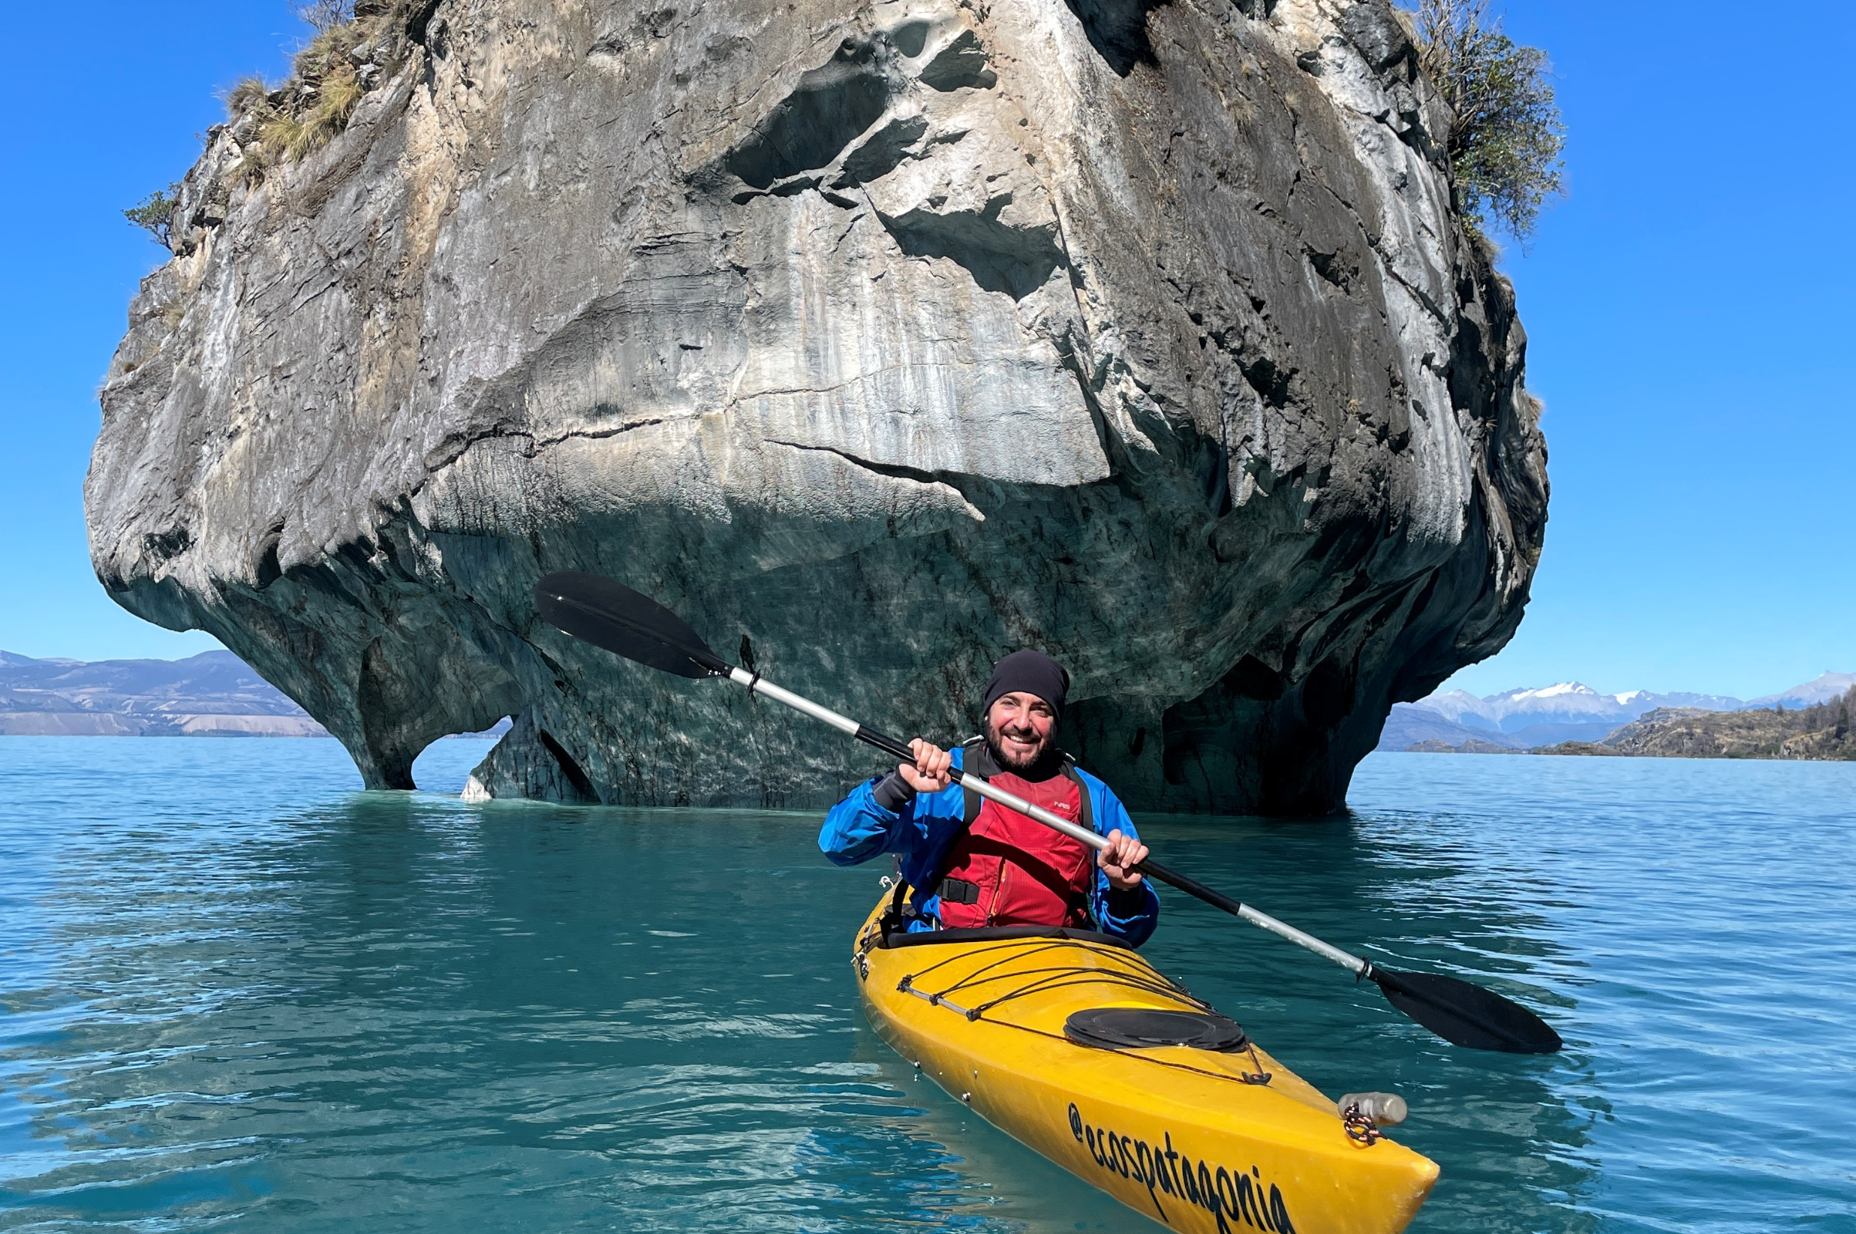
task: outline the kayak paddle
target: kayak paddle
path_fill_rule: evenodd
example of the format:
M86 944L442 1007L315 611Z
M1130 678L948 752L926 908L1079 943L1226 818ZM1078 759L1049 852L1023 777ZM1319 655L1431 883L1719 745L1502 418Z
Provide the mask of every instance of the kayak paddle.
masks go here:
M563 631L648 667L694 679L723 677L820 721L903 762L915 761L908 745L762 679L759 674L726 663L680 618L651 599L609 578L563 571L545 576L534 588L541 617ZM1514 1053L1552 1053L1562 1048L1560 1036L1538 1016L1510 999L1454 977L1388 970L1327 943L1149 858L1135 868L1147 875L1329 959L1364 979L1375 981L1394 1008L1453 1045ZM949 769L950 780L1099 851L1107 846L1107 839L958 769Z

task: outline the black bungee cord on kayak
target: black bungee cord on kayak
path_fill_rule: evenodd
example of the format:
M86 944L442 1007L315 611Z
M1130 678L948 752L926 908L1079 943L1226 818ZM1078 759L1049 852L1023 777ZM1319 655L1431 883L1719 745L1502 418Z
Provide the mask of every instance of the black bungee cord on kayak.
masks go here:
M899 760L913 761L906 744L765 680L760 674L723 662L684 621L658 603L611 578L562 571L541 578L534 591L541 619L565 632L648 667L692 679L724 678L820 721ZM1434 974L1393 971L1345 951L1148 858L1137 868L1143 873L1341 965L1361 980L1374 980L1394 1008L1453 1045L1513 1053L1550 1053L1561 1049L1561 1037L1536 1014L1512 1000L1458 978ZM950 781L1098 850L1106 845L1106 839L960 769L952 769Z
M1013 978L1036 978L1021 986L969 1008L959 1008L969 1020L978 1020L991 1008L1027 995L1070 984L1099 983L1121 985L1147 993L1178 999L1201 1011L1212 1014L1214 1009L1156 971L1140 973L1117 968L1087 968L1075 965L1015 971L1007 974L984 975L1009 959L1021 960L1051 950L1076 949L1107 958L1111 952L1079 940L1050 940L1025 951L1010 943L974 945L981 947L994 946L1007 953L937 992L928 992L915 982L957 957L950 957L904 977L897 989L918 994L937 1004L947 1002L947 996L982 985Z
M1069 966L1032 970L984 979L979 975L1000 964L1023 959L1047 949L1075 948L1107 960L1133 954L1127 947L1076 939L1056 939L1026 952L1021 943L1042 941L1028 935L1023 939L971 944L977 948L1001 951L1000 957L942 989L932 991L917 985L918 979L955 960L971 958L971 952L945 958L901 979L897 988L965 1018L1056 1040L1107 1050L1144 1050L1167 1045L1182 1045L1219 1053L1247 1052L1253 1069L1235 1074L1142 1053L1126 1055L1141 1062L1246 1085L1268 1085L1274 1076L1263 1067L1255 1046L1241 1026L1160 973ZM1115 985L1179 1001L1188 1009L1113 1006L1088 1009L1069 1016L1060 1034L1011 1019L986 1016L985 1012L1017 998L1072 986L1095 984ZM1030 976L1039 973L1051 974L969 1008L950 1000L949 995L991 980Z
M983 975L1008 961L1020 961L1052 949L1075 948L1103 959L1120 958L1119 949L1076 939L1051 940L1026 951L1008 942L989 945L1005 953L942 989L930 993L915 984L919 978L959 957L950 957L903 977L897 988L962 1014L970 1021L980 1020L1055 1038L1056 1034L1008 1019L989 1017L986 1013L1017 999L1070 987L1094 985L1119 986L1184 1003L1188 1010L1115 1005L1073 1013L1064 1025L1063 1039L1100 1049L1141 1049L1178 1044L1225 1054L1248 1050L1254 1070L1237 1074L1245 1084L1267 1085L1272 1077L1262 1066L1254 1045L1240 1025L1159 972L1143 964L1144 972L1072 964ZM1017 978L1031 978L1020 985L967 1008L951 1002L948 996L986 984Z

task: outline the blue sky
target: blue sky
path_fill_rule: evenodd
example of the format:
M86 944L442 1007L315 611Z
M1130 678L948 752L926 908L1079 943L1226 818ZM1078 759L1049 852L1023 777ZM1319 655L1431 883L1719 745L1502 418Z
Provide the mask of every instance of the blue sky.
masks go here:
M1838 46L1848 7L1826 2L1788 4L1782 21L1759 20L1744 4L1659 0L1598 6L1513 0L1505 8L1510 33L1551 53L1568 128L1568 198L1547 212L1528 252L1511 245L1505 259L1530 337L1529 383L1545 401L1553 496L1547 546L1527 618L1507 650L1451 681L1477 693L1575 678L1601 689L1688 689L1753 696L1856 663L1856 414L1855 184ZM171 634L125 614L106 599L88 567L79 491L99 419L94 395L137 281L165 254L122 220L119 210L183 173L221 109L218 93L245 72L280 75L303 32L284 3L202 0L181 21L143 5L107 0L84 8L75 39L71 11L26 5L13 21L19 55L0 80L6 194L0 212L14 248L0 272L0 518L11 532L0 544L0 648L42 657L180 656L215 645L202 634Z

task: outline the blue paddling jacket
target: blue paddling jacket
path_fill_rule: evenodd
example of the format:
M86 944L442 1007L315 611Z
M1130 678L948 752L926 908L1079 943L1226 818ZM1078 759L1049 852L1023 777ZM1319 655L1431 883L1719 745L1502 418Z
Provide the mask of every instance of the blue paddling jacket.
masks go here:
M966 791L956 783L937 793L918 794L893 806L876 790L889 777L880 775L860 785L829 811L819 836L819 847L833 863L843 866L858 865L886 852L900 855L902 876L918 893L939 887L946 872L951 846L966 829ZM1092 863L1094 878L1086 904L1095 929L1138 947L1152 935L1158 920L1159 902L1150 877L1126 892L1113 888L1104 872ZM1105 836L1116 829L1129 836L1139 836L1122 803L1102 781L1079 768L1071 768L1088 798L1086 811L1096 833ZM911 931L938 928L939 895L915 902L919 916L910 920ZM951 750L955 768L964 767L965 748Z

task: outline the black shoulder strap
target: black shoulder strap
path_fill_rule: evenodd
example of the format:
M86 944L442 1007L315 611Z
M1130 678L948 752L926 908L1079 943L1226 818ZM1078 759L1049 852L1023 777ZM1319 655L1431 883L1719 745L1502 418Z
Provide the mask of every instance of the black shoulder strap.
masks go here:
M1093 815L1093 805L1090 790L1077 771L1074 757L1064 752L1062 774L1078 786L1079 792L1079 822L1082 827L1092 832L1096 830ZM1081 906L1085 914L1094 922L1094 914L1089 911L1089 896L1083 896Z
M976 820L983 805L983 799L973 788L963 786L963 828L971 826ZM983 747L984 737L976 736L962 744L963 754L962 771L986 779L979 771L975 762L975 756Z
M1093 817L1093 807L1090 790L1078 773L1074 757L1066 753L1063 756L1063 774L1078 786L1080 795L1080 824L1086 829L1092 831L1096 830Z
M976 757L984 748L984 737L976 736L962 744L962 772L985 778L977 766ZM963 832L976 821L985 800L973 789L963 785L963 814L961 828ZM927 895L943 895L944 878L937 876L929 881Z
M879 929L883 945L887 946L890 933L904 929L906 924L903 910L904 900L911 888L901 876L898 863L893 890L888 906L879 918Z

